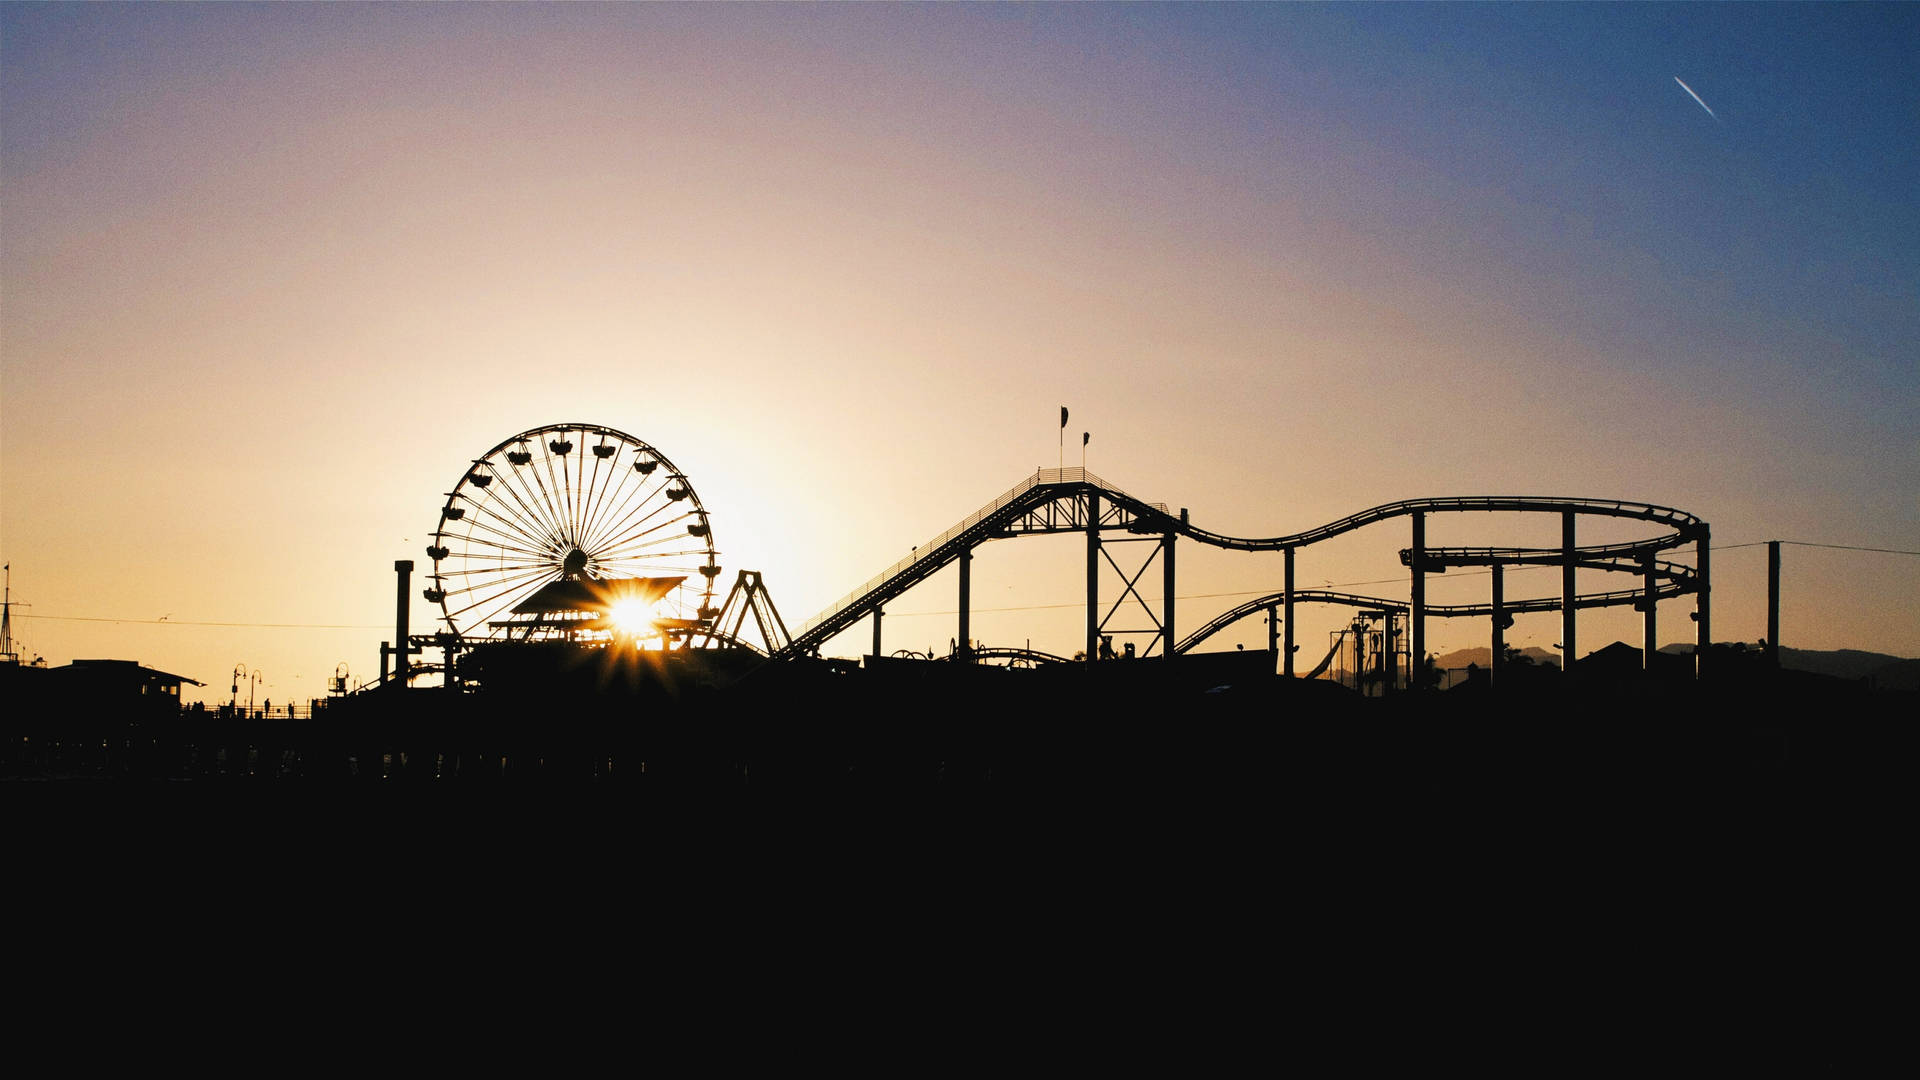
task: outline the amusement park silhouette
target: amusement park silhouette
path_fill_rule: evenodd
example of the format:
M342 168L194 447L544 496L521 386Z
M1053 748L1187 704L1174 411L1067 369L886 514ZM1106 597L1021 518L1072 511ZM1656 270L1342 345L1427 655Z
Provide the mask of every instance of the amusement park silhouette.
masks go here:
M417 585L415 560L396 560L394 635L380 644L380 676L301 705L255 704L258 675L237 667L226 705L180 705L181 678L120 661L50 669L19 664L9 641L8 696L19 703L9 773L353 784L412 782L687 785L716 789L880 787L1053 791L1175 770L1188 782L1211 787L1311 724L1432 721L1549 724L1561 739L1603 724L1611 739L1628 738L1653 704L1699 713L1714 736L1792 722L1783 702L1848 697L1870 713L1911 697L1780 669L1777 624L1761 649L1712 643L1709 523L1684 510L1630 501L1544 496L1445 496L1386 503L1295 534L1244 538L1206 529L1186 509L1142 501L1081 468L1043 468L792 629L761 572L738 568L725 592L713 517L691 480L660 448L606 425L557 422L512 435L471 460L440 508ZM983 546L1062 534L1084 544L1084 646L1069 657L974 636L972 563ZM1409 600L1296 586L1296 552L1368 528L1402 529ZM1190 546L1282 555L1279 587L1181 624L1176 553ZM886 648L886 608L946 570L957 588L951 644L945 654ZM1558 526L1558 546L1428 544L1429 522L1450 515L1490 524L1539 515ZM1425 641L1429 619L1473 619L1486 627L1489 662L1447 688ZM1625 605L1641 616L1642 643L1580 653L1580 613ZM1543 668L1505 642L1515 614L1557 612L1562 663ZM1298 664L1297 613L1311 604L1354 610L1315 665ZM1426 578L1460 566L1490 569L1485 603L1428 604ZM1697 645L1682 655L1661 651L1656 634L1661 604L1683 608ZM1505 570L1557 567L1558 596L1508 595ZM1207 650L1208 641L1244 620L1265 628L1266 649ZM1619 520L1639 528L1641 539L1582 543L1583 522ZM1619 576L1627 587L1579 591L1577 570ZM858 658L834 659L825 647L849 641L872 645ZM417 601L437 612L432 629L414 633ZM1777 544L1769 607L1778 611Z
M971 1008L927 1011L1134 1054L1136 1037L1164 1033L1179 1072L1289 1058L1294 1028L1320 1029L1343 1073L1389 1042L1432 1072L1435 1044L1412 1022L1451 1002L1477 1051L1576 1021L1529 1076L1633 1032L1695 1033L1730 982L1772 1002L1686 1064L1724 1073L1727 1045L1833 1072L1853 1033L1804 1025L1822 999L1891 980L1865 905L1897 866L1920 665L1920 364L1918 4L0 4L0 777L17 837L93 868L92 879L16 854L11 892L87 913L67 934L29 910L14 925L57 948L138 937L191 943L159 964L117 952L63 964L91 983L225 960L330 977L340 958L282 959L347 912L369 919L338 954L361 973L494 960L501 927L580 932L521 951L580 958L556 980L473 970L473 988L575 1001L682 938L713 946L710 982L766 968L721 954L760 927L817 946L802 1003L833 996L842 935L801 921L796 895L914 923L884 949L971 992ZM716 935L687 934L662 903L719 895L753 909ZM680 843L751 875L734 890L662 857ZM1135 999L1084 1026L1075 976ZM205 912L199 925L169 920L155 896ZM915 1007L891 972L866 985Z

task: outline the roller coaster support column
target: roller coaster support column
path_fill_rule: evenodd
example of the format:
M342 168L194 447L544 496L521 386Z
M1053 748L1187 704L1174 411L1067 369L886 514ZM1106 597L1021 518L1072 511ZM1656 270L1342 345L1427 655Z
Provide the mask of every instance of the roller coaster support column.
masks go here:
M1100 553L1099 526L1100 516L1099 493L1090 486L1087 491L1086 511L1087 549L1086 573L1087 577L1087 615L1085 657L1087 663L1092 664L1098 658L1099 634L1098 589L1098 561Z
M1780 561L1780 541L1768 541L1768 611L1766 649L1766 660L1769 667L1777 670L1780 666L1779 637Z
M1706 656L1711 645L1710 606L1710 574L1709 570L1710 528L1703 523L1698 529L1696 569L1697 580L1696 639L1695 647L1696 667L1695 678L1703 678L1710 663Z
M876 606L873 612L873 624L872 655L876 657L882 656L882 618L884 613L881 607Z
M1647 554L1643 559L1643 596L1639 606L1643 615L1643 671L1649 674L1653 672L1658 646L1656 628L1656 562L1653 554Z
M1492 630L1490 667L1493 684L1496 688L1500 686L1505 663L1505 633L1509 618L1506 613L1504 599L1504 566L1496 562L1491 567L1491 594Z
M1283 674L1290 678L1294 676L1294 609L1295 549L1290 546L1284 549L1284 608L1282 616L1283 622Z
M958 589L958 651L955 658L962 662L971 662L970 605L971 548L960 552L958 559L959 584Z
M1562 671L1570 676L1577 655L1576 642L1576 595L1575 574L1576 570L1575 513L1569 510L1562 513L1562 627L1561 631Z
M1424 579L1425 513L1415 512L1411 514L1412 528L1410 559L1411 570L1410 632L1410 686L1415 689L1424 689L1425 636L1424 632L1425 590ZM1390 614L1386 621L1386 647L1391 650L1392 620Z
M1170 662L1175 656L1174 622L1175 618L1175 548L1176 532L1170 531L1163 534L1162 543L1163 575L1163 656Z

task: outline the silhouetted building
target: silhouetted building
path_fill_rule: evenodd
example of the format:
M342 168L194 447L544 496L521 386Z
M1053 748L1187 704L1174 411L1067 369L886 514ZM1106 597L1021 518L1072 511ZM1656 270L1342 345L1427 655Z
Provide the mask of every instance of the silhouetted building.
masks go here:
M135 660L79 659L63 667L50 669L51 692L65 699L96 699L137 707L142 705L178 709L182 684L206 685L194 679L142 666Z
M1656 679L1682 681L1693 677L1691 656L1654 653L1651 671L1645 671L1645 658L1641 647L1620 641L1616 641L1577 660L1573 666L1574 673L1587 680L1619 682L1636 681L1648 676Z

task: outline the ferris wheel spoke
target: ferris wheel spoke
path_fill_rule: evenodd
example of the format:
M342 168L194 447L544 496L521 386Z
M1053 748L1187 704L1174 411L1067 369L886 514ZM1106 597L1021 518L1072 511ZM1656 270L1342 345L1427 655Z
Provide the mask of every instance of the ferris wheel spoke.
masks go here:
M555 454L559 459L560 478L558 490L562 493L569 538L577 537L578 533L576 517L576 496L578 485L576 479L571 472L571 463L577 456L570 452L566 454ZM561 431L561 438L570 441L568 432Z
M509 469L503 472L496 466L490 465L494 472L500 476L518 503L533 517L545 523L545 530L548 535L558 537L561 533L560 525L552 517L548 501L537 496L522 474L527 467L510 465Z
M565 539L566 535L565 530L564 517L559 511L559 501L555 494L549 491L546 482L542 479L540 466L531 465L523 467L538 490L537 500L549 509L550 515L555 523L556 534ZM551 463L545 465L548 476L551 477Z
M473 603L484 603L497 596L503 591L527 591L523 588L552 572L547 568L535 568L503 576L497 576L487 580L454 587L445 590L448 597L466 597L481 596Z
M511 532L501 530L486 521L477 520L473 522L475 529L482 529L507 541L523 541L523 538ZM539 553L526 549L514 547L513 550L522 550L531 555ZM493 546L510 547L508 543ZM476 542L484 542L475 537Z
M596 556L596 560L603 563L629 562L639 560L670 559L702 559L709 554L705 548L688 548L676 550L653 550L639 549L618 553L609 553Z
M683 523L694 514L690 511L684 511L678 514L656 521L648 526L645 518L633 523L615 535L610 535L597 547L601 550L611 550L620 548L649 536L654 536ZM668 507L660 507L647 517L653 517ZM667 534L667 537L681 535L676 533Z
M449 537L450 540L456 539L462 543L474 544L524 557L543 559L551 557L551 552L528 549L517 545L504 544L481 537L469 536ZM463 558L476 558L483 557L478 553L469 551L463 554Z
M570 502L564 482L554 476L553 457L550 446L543 443L541 450L541 461L546 471L547 479L552 482L552 496L557 517L563 527L563 539L570 541L573 536L569 530L571 525L569 509ZM565 431L555 432L560 438L564 438ZM561 467L564 471L564 460Z
M604 515L587 538L586 547L604 546L610 535L617 534L629 520L649 506L658 503L664 508L664 491L672 482L672 477L663 477L656 483L650 479L637 486L634 491L623 496L621 502Z
M553 530L520 501L518 493L501 481L506 492L505 496L495 492L491 484L484 488L481 504L498 516L510 518L519 524L529 538L551 542L553 538Z
M581 535L584 542L594 533L601 512L606 506L608 489L613 488L617 491L620 485L624 485L628 475L633 475L632 470L623 470L617 464L606 468L606 477L599 480L599 487L590 503L582 524ZM600 474L599 460L596 452L595 472L598 479ZM608 457L617 456L617 451ZM618 476L618 486L614 481ZM604 437L601 445L605 445Z
M617 565L627 568L646 566L659 567L672 566L684 571L694 569L706 563L707 552L703 550L691 551L662 551L636 552L601 560L604 565Z
M552 562L548 561L510 563L503 561L492 564L486 564L442 571L431 576L437 579L469 578L484 575L498 576L505 573L528 571L537 571L548 572L553 570Z
M482 597L481 602L504 591L532 591L526 587L549 577L558 575L549 567L536 567L493 574L481 580L467 583L453 583L454 587L445 590L450 597Z
M679 534L668 534L645 540L639 538L595 553L593 557L601 561L638 558L658 558L709 554L710 549L703 546L672 549L667 546L678 543L684 544L689 538Z
M509 537L524 545L545 544L550 548L553 543L552 538L531 527L529 522L517 515L506 514L491 506L476 507L474 526L483 527L495 535ZM539 550L528 546L528 551Z
M675 506L672 501L656 501L650 497L632 508L613 526L603 531L595 546L602 547L622 542L625 538L639 534L634 531L649 532L680 519L682 515L678 514L662 523L644 529L640 527L661 514L671 512Z
M558 575L534 574L521 576L505 587L490 591L485 596L449 613L453 617L459 617L483 608L488 610L475 622L483 622L491 619L507 608L518 598L532 593L549 578L558 581ZM478 587L471 592L482 591Z
M580 519L580 535L585 535L593 506L597 500L598 488L603 486L601 478L603 458L598 451L600 447L606 446L605 435L601 434L599 443L588 449L593 458L591 478L584 484L584 495ZM610 477L613 470L607 470Z

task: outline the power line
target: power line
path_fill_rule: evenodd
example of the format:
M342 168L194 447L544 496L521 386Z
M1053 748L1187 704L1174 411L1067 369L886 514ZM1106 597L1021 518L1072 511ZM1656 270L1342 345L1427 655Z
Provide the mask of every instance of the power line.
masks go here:
M1920 556L1920 551L1916 551L1845 545L1783 540L1778 542L1786 545L1870 552L1887 553L1914 556Z

